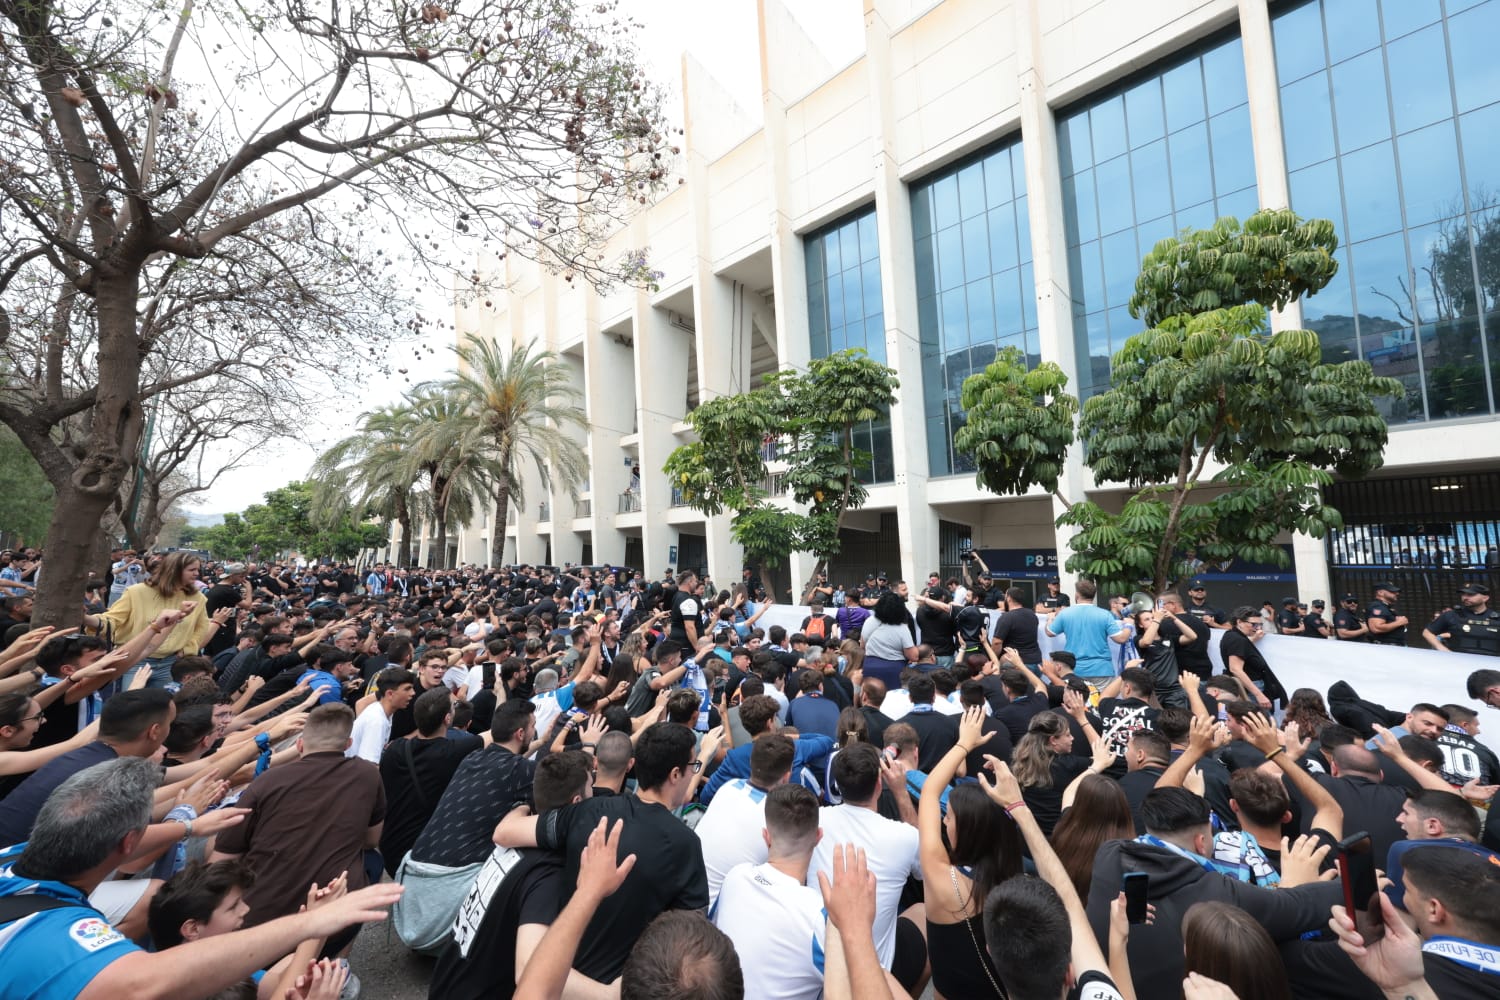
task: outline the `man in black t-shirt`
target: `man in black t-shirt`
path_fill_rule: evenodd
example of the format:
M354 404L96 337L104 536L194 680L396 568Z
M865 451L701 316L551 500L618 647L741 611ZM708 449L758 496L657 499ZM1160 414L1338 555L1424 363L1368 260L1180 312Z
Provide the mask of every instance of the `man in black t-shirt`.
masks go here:
M205 593L205 613L211 615L223 608L249 608L251 604L251 591L246 579L246 566L242 563L230 563L223 566L218 583ZM212 657L236 644L237 626L237 617L233 614L206 643L205 654Z
M1012 587L1004 592L1004 611L997 619L992 637L996 646L1002 650L1006 647L1015 649L1023 664L1034 670L1039 669L1043 657L1037 639L1039 632L1039 621L1035 611L1024 606L1025 595L1020 588Z
M1448 722L1435 741L1443 756L1444 762L1440 770L1441 777L1452 785L1460 786L1474 779L1482 786L1500 783L1500 760L1493 750L1476 740L1481 725L1477 713L1462 705L1448 704L1441 707L1448 713Z
M453 717L452 702L445 691L429 691L414 701L417 730L415 738L391 741L385 748L378 764L387 802L387 811L379 846L387 874L394 876L402 860L420 835L464 757L482 747L481 738L465 733L448 734Z
M1338 610L1334 612L1333 622L1334 634L1336 638L1347 641L1368 642L1370 634L1368 626L1358 613L1358 598L1353 593L1345 593L1341 598Z
M918 601L915 613L915 622L920 634L921 641L932 648L938 667L950 667L954 661L956 653L956 631L952 614L942 606L951 599L942 587L932 587L923 594L926 600Z
M1050 612L1069 607L1071 603L1070 597L1060 591L1060 579L1055 577L1048 580L1046 586L1048 592L1040 597L1035 608L1037 612Z
M1160 709L1154 698L1155 682L1150 672L1138 667L1124 669L1120 675L1121 693L1118 698L1100 698L1098 712L1101 723L1100 738L1106 741L1115 757L1115 762L1105 774L1118 780L1126 773L1126 756L1130 738L1139 729L1154 729Z
M484 1000L513 997L516 982L543 935L562 909L566 896L563 859L555 852L532 847L519 850L496 848L484 864L458 912L452 936L439 956L429 987L429 1000ZM591 798L589 760L581 750L549 755L537 768L532 792L539 809L549 812ZM585 978L573 971L569 981Z
M1367 621L1372 642L1383 645L1406 646L1408 621L1407 617L1398 613L1394 607L1400 595L1400 588L1391 582L1382 582L1375 585L1375 600L1368 606Z
M618 850L620 857L636 854L637 862L619 889L601 903L590 922L573 964L575 970L601 982L610 982L619 976L639 935L656 916L669 909L702 910L709 905L708 886L700 841L675 814L695 787L694 733L686 727L665 721L646 728L638 741L635 758L637 794L590 799L534 817L515 812L503 819L493 835L496 843L518 849L535 846L562 852L565 859L564 891L569 893L577 882L580 855L601 818L611 824L623 819Z

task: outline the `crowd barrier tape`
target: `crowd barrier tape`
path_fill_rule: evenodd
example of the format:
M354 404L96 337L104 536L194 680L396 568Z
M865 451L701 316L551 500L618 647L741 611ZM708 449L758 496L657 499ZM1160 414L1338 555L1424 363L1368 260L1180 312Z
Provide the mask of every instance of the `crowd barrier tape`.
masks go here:
M1258 648L1289 693L1300 687L1312 688L1323 694L1340 679L1348 682L1360 697L1401 712L1418 702L1465 705L1479 712L1482 729L1477 739L1500 755L1500 713L1493 713L1467 695L1465 682L1469 673L1484 666L1500 669L1500 658L1390 646L1269 634L1260 639ZM798 631L810 612L806 606L772 605L755 624L760 628L782 625L790 634ZM1217 672L1223 670L1218 644L1224 631L1215 629L1210 641L1210 656ZM1038 638L1044 653L1062 647L1062 640L1046 636L1044 628ZM999 612L989 612L991 619Z

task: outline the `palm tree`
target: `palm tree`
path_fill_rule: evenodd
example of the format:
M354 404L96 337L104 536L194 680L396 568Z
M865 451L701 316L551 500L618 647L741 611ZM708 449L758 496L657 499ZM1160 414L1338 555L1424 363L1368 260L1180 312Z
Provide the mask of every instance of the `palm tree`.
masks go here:
M556 363L556 355L548 351L533 352L530 345L516 346L506 351L493 342L470 335L455 350L460 362L458 373L444 384L442 389L464 405L455 433L465 440L465 447L488 453L497 471L492 484L496 508L495 525L491 535L491 566L499 566L503 559L506 526L511 498L524 503L520 471L526 461L534 463L548 482L556 482L574 495L587 474L587 461L582 449L564 433L564 428L583 428L586 424L581 407L581 392L570 383L566 368Z
M310 474L314 487L312 516L316 523L332 523L351 509L359 516L375 515L388 523L394 520L402 529L402 543L397 555L398 566L411 566L414 562L412 525L429 509L427 498L413 489L416 476L411 467L409 444L416 424L415 413L409 404L382 407L360 415L358 429L317 457Z
M466 400L440 385L429 384L420 387L409 399L415 420L408 448L410 467L427 481L432 516L435 527L434 549L437 554L436 564L446 566L448 529L450 525L463 526L471 523L477 510L505 474L485 441L466 433Z

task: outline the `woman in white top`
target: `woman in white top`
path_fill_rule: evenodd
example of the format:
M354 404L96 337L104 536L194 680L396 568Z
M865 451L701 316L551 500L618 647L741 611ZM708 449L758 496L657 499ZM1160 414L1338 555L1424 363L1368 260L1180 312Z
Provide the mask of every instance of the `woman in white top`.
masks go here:
M907 623L908 615L904 602L896 593L888 592L879 598L870 617L863 624L860 637L864 649L863 674L881 679L889 691L901 687L900 676L906 665L916 661L918 655L914 637Z

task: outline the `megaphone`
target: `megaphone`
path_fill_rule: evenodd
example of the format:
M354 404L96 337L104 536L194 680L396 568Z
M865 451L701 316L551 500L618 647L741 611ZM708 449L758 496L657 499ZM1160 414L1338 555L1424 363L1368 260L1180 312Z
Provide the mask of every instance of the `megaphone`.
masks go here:
M1126 612L1131 615L1146 611L1155 610L1155 599L1145 592L1137 591L1132 594Z

